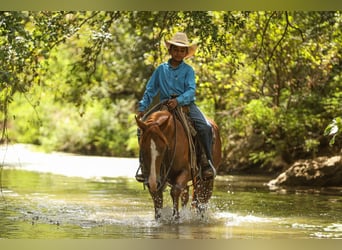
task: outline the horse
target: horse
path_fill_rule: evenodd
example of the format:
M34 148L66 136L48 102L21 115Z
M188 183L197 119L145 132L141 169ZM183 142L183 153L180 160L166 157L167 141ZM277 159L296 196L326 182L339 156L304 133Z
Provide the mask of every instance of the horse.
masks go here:
M173 203L173 218L179 218L179 199L181 199L182 208L186 207L189 200L189 188L188 183L193 183L192 204L198 211L203 212L204 205L207 204L212 194L214 179L205 180L201 177L198 165L195 169L191 166L190 144L183 124L171 113L175 111L164 110L160 110L152 113L143 121L136 117L136 122L141 131L141 135L139 141L139 146L141 151L142 171L147 178L146 184L153 201L155 220L161 219L161 210L163 207L163 192L168 184L171 188L170 193ZM213 163L217 172L221 159L221 143L218 126L213 121L208 119L212 125L214 138L212 147Z

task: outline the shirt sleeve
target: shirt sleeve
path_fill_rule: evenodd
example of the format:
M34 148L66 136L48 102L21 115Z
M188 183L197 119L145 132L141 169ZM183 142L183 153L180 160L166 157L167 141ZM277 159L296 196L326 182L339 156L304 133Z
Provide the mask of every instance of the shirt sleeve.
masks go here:
M184 106L184 105L188 105L195 100L196 85L195 78L195 73L193 69L194 68L189 67L189 69L185 77L185 89L184 93L180 95L176 98L179 105Z
M148 108L152 101L154 97L155 97L159 90L158 76L159 68L157 68L153 73L146 86L146 88L142 98L139 102L138 109L139 113L140 111L144 111Z

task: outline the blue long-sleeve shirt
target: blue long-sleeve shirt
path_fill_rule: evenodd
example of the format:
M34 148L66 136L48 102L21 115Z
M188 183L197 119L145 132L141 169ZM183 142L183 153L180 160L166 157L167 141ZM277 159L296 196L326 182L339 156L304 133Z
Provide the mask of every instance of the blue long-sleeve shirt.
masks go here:
M148 82L143 97L139 103L138 111L144 111L148 108L152 101L155 96L160 92L160 102L169 99L173 95L178 95L177 99L178 105L182 106L187 105L195 101L196 82L195 81L195 73L192 67L184 62L182 62L178 67L174 68L171 66L170 61L163 63L156 68Z

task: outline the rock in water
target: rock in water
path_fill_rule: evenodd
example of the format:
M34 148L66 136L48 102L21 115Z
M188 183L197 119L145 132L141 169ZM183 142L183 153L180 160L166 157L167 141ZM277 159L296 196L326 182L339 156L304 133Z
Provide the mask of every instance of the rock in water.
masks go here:
M268 186L272 187L281 186L314 186L318 187L337 186L342 186L342 156L335 156L330 158L326 157L319 157L315 159L311 160L300 160L295 163L288 169L273 180L269 181Z

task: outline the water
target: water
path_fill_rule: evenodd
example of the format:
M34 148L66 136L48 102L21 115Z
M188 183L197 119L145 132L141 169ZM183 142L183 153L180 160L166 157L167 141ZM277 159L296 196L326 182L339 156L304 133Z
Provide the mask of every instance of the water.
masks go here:
M168 189L164 192L166 206L162 214L162 221L155 222L152 202L147 190L130 176L96 177L77 177L31 171L10 167L2 169L2 191L0 199L0 238L11 239L153 239L287 239L327 238L332 239L342 239L342 188L311 189L307 188L270 190L264 184L270 179L266 177L234 176L217 176L213 196L209 205L207 214L202 218L189 208L181 211L181 217L179 221L171 220L171 200Z

